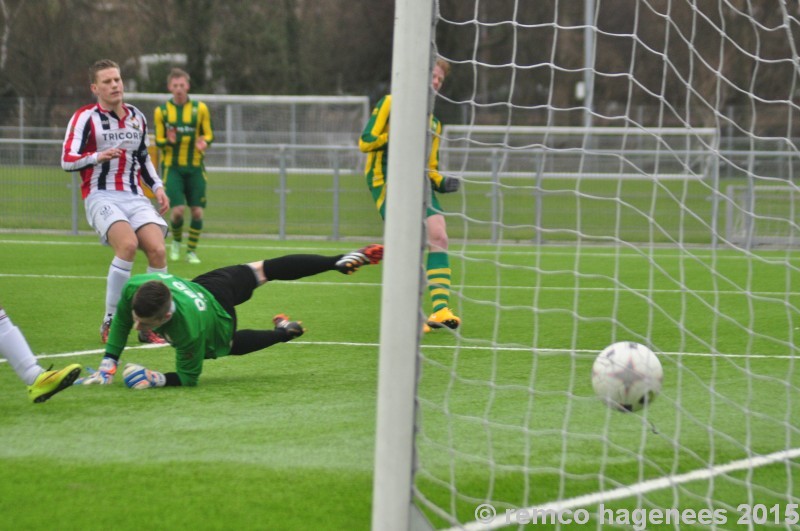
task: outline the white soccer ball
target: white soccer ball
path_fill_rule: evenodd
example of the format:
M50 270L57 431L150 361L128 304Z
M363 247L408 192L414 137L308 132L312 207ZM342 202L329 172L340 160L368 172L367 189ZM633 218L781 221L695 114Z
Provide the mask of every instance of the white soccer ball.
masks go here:
M604 349L595 359L592 369L592 386L597 396L611 408L620 411L639 411L653 401L660 392L663 380L663 368L657 356L647 347L638 343L626 341L612 344Z

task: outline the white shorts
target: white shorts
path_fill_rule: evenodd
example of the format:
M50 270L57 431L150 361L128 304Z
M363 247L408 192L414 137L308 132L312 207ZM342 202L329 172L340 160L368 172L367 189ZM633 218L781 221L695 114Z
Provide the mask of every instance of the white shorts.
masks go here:
M117 191L93 191L85 200L85 208L87 221L99 235L102 244L108 245L107 233L111 226L118 221L127 222L135 232L144 225L152 223L160 226L165 237L168 230L167 224L149 200L145 197Z

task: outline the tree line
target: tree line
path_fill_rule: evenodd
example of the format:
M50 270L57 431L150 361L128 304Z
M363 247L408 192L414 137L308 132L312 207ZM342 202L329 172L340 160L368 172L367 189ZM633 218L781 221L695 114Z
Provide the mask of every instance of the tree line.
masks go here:
M672 120L698 126L716 124L720 108L742 108L742 130L794 128L787 116L797 109L799 12L797 0L756 3L743 0L724 0L703 2L666 0L594 0L595 29L590 33L594 57L585 57L584 2L509 0L437 0L435 38L438 53L452 61L453 70L444 87L441 107L447 121L472 121L492 123L580 123L584 101L576 86L582 82L587 63L593 72L593 106L600 122L622 121L632 106L666 110ZM88 66L98 58L111 58L121 64L126 82L142 92L164 92L168 63L145 69L141 58L157 54L184 54L194 93L267 94L367 94L373 101L390 90L394 2L369 0L273 0L262 2L215 0L0 0L0 99L27 98L33 117L49 125L61 101L90 101ZM0 107L3 123L14 113L13 106ZM645 114L645 119L655 122L662 118Z

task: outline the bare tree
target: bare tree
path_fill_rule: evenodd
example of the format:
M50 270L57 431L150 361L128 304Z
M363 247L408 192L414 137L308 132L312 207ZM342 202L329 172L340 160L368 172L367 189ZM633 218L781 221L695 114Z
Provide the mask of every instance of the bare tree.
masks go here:
M375 2L371 0L320 0L304 2L300 21L303 35L301 56L302 68L310 79L309 86L314 90L329 94L339 93L368 94L373 99L379 98L388 90L390 81L394 14L394 2Z
M185 54L195 91L259 94L368 94L373 101L390 90L394 3L369 0L287 0L249 3L220 0L0 0L0 96L23 96L44 123L63 120L56 102L64 98L81 101L90 99L86 69L95 60L105 56L121 63L126 80L139 82L139 89L164 91L167 63L149 81L140 76L140 59L146 54ZM635 107L659 109L662 115L645 113L644 120L715 124L720 109L731 105L744 109L740 127L774 128L786 123L785 107L768 102L796 102L800 79L797 55L800 26L797 3L782 3L770 9L748 0L704 2L596 0L597 18L593 37L594 110L602 121L615 122ZM437 0L440 17L434 31L438 51L455 66L437 104L437 113L445 122L506 123L580 123L583 110L573 88L583 78L584 54L583 2L498 0ZM5 116L14 105L0 105L0 120ZM775 125L758 124L772 115Z
M225 25L221 28L215 51L214 68L215 77L222 81L229 92L246 94L259 93L284 93L286 89L286 75L285 64L287 60L285 25L285 5L270 3L247 4L236 2L230 2L218 8L221 20L236 21Z
M0 71L5 71L8 54L8 45L13 23L23 3L17 3L16 6L12 6L9 0L0 0L0 12L2 15L2 31L0 34Z
M53 113L58 101L65 97L89 100L91 96L89 90L88 67L97 59L104 57L120 61L129 54L135 54L138 47L137 36L126 25L114 25L118 29L115 33L97 32L96 28L107 27L109 18L123 21L131 15L125 11L107 11L107 5L87 0L49 0L45 2L21 2L15 11L14 22L8 33L8 54L4 70L4 91L7 96L22 96L26 99L29 119L33 123L51 124L55 120L66 120L67 111L54 117Z
M210 57L212 50L212 33L211 29L215 18L214 0L177 0L176 4L177 12L183 14L177 21L175 33L182 52L186 53L187 59L186 69L192 77L192 89L199 92L204 91L206 86L206 60Z

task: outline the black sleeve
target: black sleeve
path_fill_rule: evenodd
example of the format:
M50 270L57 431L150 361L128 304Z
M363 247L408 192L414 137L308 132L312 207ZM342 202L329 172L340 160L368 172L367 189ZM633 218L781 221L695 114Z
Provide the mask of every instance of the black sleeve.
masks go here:
M174 372L164 373L166 381L165 386L180 386L182 385L177 373Z

